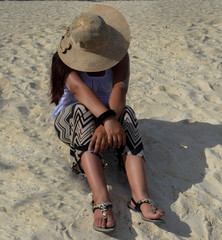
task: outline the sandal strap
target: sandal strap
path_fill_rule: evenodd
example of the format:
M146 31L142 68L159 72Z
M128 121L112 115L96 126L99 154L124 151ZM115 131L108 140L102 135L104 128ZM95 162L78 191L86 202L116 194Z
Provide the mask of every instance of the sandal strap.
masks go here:
M93 213L96 209L100 209L102 212L103 216L106 221L107 217L107 209L110 205L112 208L112 203L108 201L106 202L104 202L93 204Z
M132 201L135 205L135 209L139 211L141 211L140 208L140 207L143 203L147 203L150 204L154 212L155 213L158 208L157 207L156 203L150 198L143 199L138 201L139 202L135 202L135 201L132 197L131 199Z

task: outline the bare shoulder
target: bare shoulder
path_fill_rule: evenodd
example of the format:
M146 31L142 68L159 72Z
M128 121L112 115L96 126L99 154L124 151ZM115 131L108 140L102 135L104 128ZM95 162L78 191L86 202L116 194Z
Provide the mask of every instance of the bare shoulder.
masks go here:
M73 70L74 71L70 72L66 79L66 83L71 91L74 92L75 89L83 82L79 75L77 71Z

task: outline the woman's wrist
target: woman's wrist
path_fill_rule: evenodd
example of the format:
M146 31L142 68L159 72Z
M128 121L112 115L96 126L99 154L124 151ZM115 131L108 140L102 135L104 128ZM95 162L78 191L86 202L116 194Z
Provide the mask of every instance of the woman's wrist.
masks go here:
M106 123L110 121L114 121L112 120L116 121L116 117L114 116L112 116L107 118L103 121L103 125L105 128Z
M116 116L116 112L113 110L110 109L106 111L100 115L97 119L98 123L102 125L103 125L105 120L109 118L112 118Z

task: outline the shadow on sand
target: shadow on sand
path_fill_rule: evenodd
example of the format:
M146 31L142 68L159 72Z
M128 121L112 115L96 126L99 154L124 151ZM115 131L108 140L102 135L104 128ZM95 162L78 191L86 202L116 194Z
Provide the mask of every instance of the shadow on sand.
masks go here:
M171 122L149 119L151 120L141 119L139 123L144 144L145 152L147 159L147 173L151 197L158 199L158 203L166 213L165 219L167 224L161 226L167 231L183 237L189 237L191 231L190 226L180 220L177 214L171 210L171 205L175 203L178 198L180 193L187 191L193 185L202 182L205 176L205 170L208 166L206 161L205 150L207 148L212 148L219 144L222 144L222 125L215 125L189 120L185 120L177 122Z

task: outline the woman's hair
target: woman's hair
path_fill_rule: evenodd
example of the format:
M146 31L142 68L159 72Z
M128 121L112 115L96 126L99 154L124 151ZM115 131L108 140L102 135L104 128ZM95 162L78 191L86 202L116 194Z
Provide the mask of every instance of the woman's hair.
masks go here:
M61 98L64 92L65 83L66 79L71 71L73 70L70 68L62 62L58 54L58 52L57 52L53 55L52 59L51 70L50 86L51 90L50 93L51 103L56 103L54 104L58 105Z

